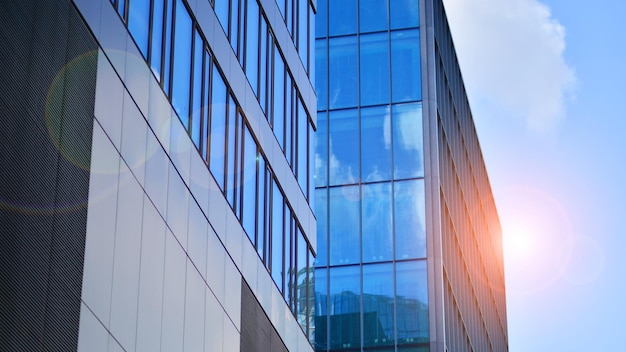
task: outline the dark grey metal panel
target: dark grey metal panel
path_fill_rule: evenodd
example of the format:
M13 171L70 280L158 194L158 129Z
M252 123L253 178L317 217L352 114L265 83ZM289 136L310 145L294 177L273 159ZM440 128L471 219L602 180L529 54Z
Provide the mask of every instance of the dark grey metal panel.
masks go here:
M273 326L246 282L242 278L241 305L241 330L240 351L245 352L288 352L288 350Z
M70 1L13 1L0 1L0 114L2 121L0 132L0 280L0 350L75 350L77 345L86 222L96 70L96 44Z

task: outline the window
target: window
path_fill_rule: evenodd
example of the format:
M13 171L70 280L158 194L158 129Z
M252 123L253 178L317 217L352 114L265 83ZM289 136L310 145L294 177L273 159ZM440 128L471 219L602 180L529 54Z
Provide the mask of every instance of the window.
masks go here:
M357 105L357 98L358 74L356 62L357 62L357 47L356 36L332 38L328 41L329 50L328 67L329 72L328 103L330 109L353 107Z
M329 185L352 184L358 182L359 178L359 163L358 156L359 150L355 146L355 142L359 139L357 112L356 108L348 110L329 111L329 139L328 143L329 151Z
M388 33L386 32L371 34L365 34L360 36L360 101L361 106L384 104L389 103L389 84Z
M361 226L362 232L362 260L364 263L369 262L377 262L391 260L393 256L392 217L392 208L391 204L392 200L391 183L362 184L362 222Z
M128 29L145 59L148 57L148 38L150 14L150 0L132 0L128 7Z
M425 258L426 254L425 209L424 180L415 180L403 181L394 183L394 210L396 259L402 259Z
M351 264L358 263L360 259L360 197L358 186L345 186L343 187L335 187L329 189L329 233L330 265L347 264Z
M419 30L415 29L413 30L404 30L391 32L391 62L393 102L403 102L421 100L420 55Z
M393 146L394 174L394 179L398 179L418 177L423 177L424 173L423 160L423 139L422 116L422 107L421 103L412 103L392 106Z
M211 107L210 144L210 170L215 178L222 191L224 191L224 178L225 158L226 152L225 148L226 140L225 141L226 133L226 87L224 80L216 65L213 65L213 72L212 88L211 101Z
M361 121L360 125L361 131L361 173L363 182L371 182L387 180L391 180L391 119L389 106L363 108L360 110L361 116Z
M189 14L183 4L182 0L176 0L176 21L174 45L173 72L172 104L182 122L185 129L189 130L189 119L190 113L189 109L192 47L192 22Z

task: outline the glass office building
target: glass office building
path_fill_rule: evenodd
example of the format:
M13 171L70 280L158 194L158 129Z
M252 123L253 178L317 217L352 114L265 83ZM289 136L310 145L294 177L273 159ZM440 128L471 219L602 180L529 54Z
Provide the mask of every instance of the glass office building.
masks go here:
M315 323L314 348L320 351L507 351L507 338L500 226L441 0L318 0L315 35L316 78L318 127L315 154L315 186L318 254L315 266Z
M312 177L316 100L311 78L314 74L314 0L48 0L8 1L0 3L1 114L6 119L1 134L0 237L1 271L0 350L160 351L313 351L308 336L314 336L314 256L316 245L316 221L312 211L314 182Z

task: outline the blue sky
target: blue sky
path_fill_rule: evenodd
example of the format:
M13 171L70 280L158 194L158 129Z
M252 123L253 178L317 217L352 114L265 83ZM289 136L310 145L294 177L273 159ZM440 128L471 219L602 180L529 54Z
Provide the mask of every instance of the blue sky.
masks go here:
M623 335L626 331L626 156L626 24L626 3L620 1L544 0L444 0L455 44L503 228L507 297L509 343L511 352L542 351L613 351L623 349Z

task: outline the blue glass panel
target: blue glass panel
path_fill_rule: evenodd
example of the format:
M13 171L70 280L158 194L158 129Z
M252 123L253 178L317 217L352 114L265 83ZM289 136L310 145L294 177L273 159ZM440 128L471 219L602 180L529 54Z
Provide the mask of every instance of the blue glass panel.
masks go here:
M293 81L290 75L287 74L285 94L286 92L285 103L285 111L286 115L285 122L285 144L284 149L286 158L295 175L295 168L294 163L295 159L295 155L293 151L295 138L294 135L294 130L296 126L296 122L297 113L293 108L295 96L295 90L293 86Z
M396 263L396 294L397 334L398 344L407 344L428 342L428 303L427 270L426 261L410 261Z
M363 265L363 292L362 296L363 302L363 347L394 346L394 306L393 263L384 263L386 264Z
M119 0L117 1L118 5L118 12L124 21L126 21L125 12L126 14L126 0Z
M282 57L277 47L275 47L274 56L274 82L273 86L274 90L273 112L274 110L273 119L273 127L274 133L280 145L281 149L285 150L284 138L285 120L285 65Z
M327 95L327 82L328 84L327 75L327 68L328 62L327 57L328 49L327 51L326 39L318 39L315 43L316 46L315 51L316 62L315 73L315 86L317 94L317 109L322 110L326 109Z
M308 40L309 36L308 31L309 23L308 12L308 0L299 1L299 8L298 13L299 17L298 26L298 45L297 47L300 58L306 71L308 72Z
M214 9L220 23L225 33L229 34L228 33L229 20L229 16L230 0L214 0Z
M164 0L154 0L153 11L152 15L153 19L151 38L151 53L150 57L151 69L159 82L161 79L161 63L163 30L163 20Z
M211 115L210 136L209 140L210 144L210 170L221 189L224 190L225 163L226 123L226 86L223 78L216 65L213 65L213 72L211 102Z
M284 204L283 197L275 181L272 181L272 221L271 244L271 275L274 281L277 285L281 293L284 292L283 283L284 278L283 257L283 208Z
M330 291L329 300L330 322L330 350L352 348L359 348L361 344L360 339L360 266L350 266L346 267L330 268Z
M307 176L308 188L306 196L309 204L313 210L315 206L315 198L313 194L315 186L314 174L315 154L315 131L313 125L310 120L307 125L308 125L308 133L309 139L307 157L308 162L306 168L307 166Z
M389 103L389 73L388 32L383 32L379 33L360 35L360 102L361 106L384 104Z
M259 164L258 183L257 212L257 241L256 245L257 251L263 262L267 263L266 251L267 240L266 242L267 234L267 221L268 215L267 213L268 209L267 205L269 201L268 198L266 171L266 165L264 157L259 152L257 156Z
M189 109L190 93L191 64L192 52L192 22L190 16L181 0L176 0L176 20L174 50L173 79L172 104L182 122L184 127L188 130L190 113Z
M394 179L398 179L420 177L424 176L423 155L423 138L422 115L422 107L421 103L392 105L393 150L394 170Z
M424 184L423 180L409 180L409 181L394 182L394 212L395 234L396 259L403 259L422 258L426 257L425 204Z
M202 101L203 61L204 43L198 31L194 31L194 52L193 61L194 59L193 68L193 99L191 117L192 115L191 132L191 136L196 148L200 149L201 133L201 113Z
M315 191L316 204L315 207L315 214L317 221L317 251L316 266L324 266L328 264L327 258L328 242L327 238L328 214L327 212L328 208L328 203L327 188L317 189Z
M255 243L256 209L256 199L257 191L256 186L257 164L257 146L246 124L244 126L244 136L243 171L243 180L242 184L243 188L242 223L245 231L253 244Z
M257 0L247 0L247 18L246 31L246 68L245 66L246 75L254 92L258 96L258 81L259 49L259 9Z
M171 96L171 87L170 85L171 79L170 75L171 71L171 58L172 44L173 6L174 5L173 0L166 0L166 12L165 35L165 49L163 67L163 87L166 93L166 95Z
M231 0L230 15L230 28L229 37L232 48L238 58L239 56L239 29L241 24L239 20L239 9L243 0Z
M317 130L315 134L315 185L316 187L325 186L328 184L327 178L328 158L328 134L326 113L320 111L317 115Z
M358 74L356 62L357 62L357 47L356 36L332 38L328 41L329 48L329 56L328 60L329 78L328 104L330 109L352 107L357 105L358 82L357 79Z
M390 0L390 9L391 29L407 28L412 27L419 27L419 2L414 0Z
M347 264L359 263L360 257L360 195L358 186L348 186L346 187L340 187L330 188L329 192L329 233L330 265Z
M292 216L291 210L287 204L285 204L284 225L284 245L285 251L284 256L285 278L285 299L295 316L296 310L296 303L294 297L296 289L295 285L297 272L295 271L296 263L296 237L295 222Z
M317 12L314 19L315 27L315 38L321 38L326 36L327 18L327 0L317 0Z
M420 49L419 30L415 29L413 30L395 31L391 33L391 49L392 87L392 98L393 102L401 102L421 100L420 57Z
M359 0L359 29L360 33L378 31L386 31L388 27L388 0ZM390 0L393 2L397 0Z
M296 316L300 325L306 327L306 320L308 315L307 308L307 299L306 294L308 289L307 286L307 271L308 249L308 245L303 236L302 232L299 227L297 230L296 257L296 298Z
M307 167L308 159L308 142L307 138L308 124L308 115L300 98L297 99L298 106L297 127L297 179L303 194L306 194L307 189L308 173Z
M357 32L357 0L343 0L339 1L335 0L329 0L328 9L328 18L329 23L328 34L330 36L353 34Z
M150 0L134 0L130 2L128 12L128 29L142 54L146 59L148 56L148 36L149 30L150 8Z
M390 260L393 258L392 221L392 210L391 203L392 195L390 183L375 183L362 186L362 257L363 262L374 262Z
M329 113L329 181L330 185L349 184L358 182L359 176L359 163L358 156L359 150L356 146L359 137L357 109L333 111Z
M203 105L202 110L203 110L202 133L202 144L201 149L204 160L208 161L208 151L209 129L209 121L210 107L209 102L210 94L209 89L210 85L211 69L211 57L209 52L205 48L204 53L204 69L203 92Z
M237 107L231 95L229 93L228 104L227 135L226 153L227 151L226 160L227 160L226 164L227 168L226 173L226 182L225 187L226 197L236 214L238 213L235 202L236 196L236 186L237 182L236 177L236 158L235 154L237 149L235 145L239 142L237 137L238 131L237 127L238 121L238 117Z
M363 182L371 182L391 179L391 118L388 106L361 108L361 122L360 126L361 130L361 173Z
M260 36L261 40L260 47L260 81L259 88L260 86L259 95L259 101L262 109L265 113L267 118L269 115L267 109L267 100L268 78L268 65L269 59L267 54L271 52L268 49L268 33L267 24L264 17L261 21L261 29Z
M327 332L329 316L328 315L328 306L329 302L328 295L328 268L322 268L320 269L315 269L315 301L314 299L315 305L314 311L315 317L315 323L314 344L315 350L327 350Z
M315 280L316 280L314 267L315 259L312 251L310 247L307 249L308 255L308 264L307 268L308 274L307 299L308 313L308 325L307 336L309 337L309 341L313 343L315 336L315 314L316 310L315 303L316 305L315 296Z

